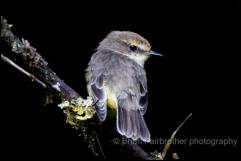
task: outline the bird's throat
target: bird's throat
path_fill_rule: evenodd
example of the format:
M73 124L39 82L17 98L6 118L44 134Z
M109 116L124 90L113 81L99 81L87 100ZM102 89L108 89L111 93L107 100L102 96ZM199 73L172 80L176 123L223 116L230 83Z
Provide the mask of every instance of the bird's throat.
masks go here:
M148 55L140 54L129 54L128 57L136 62L143 67L145 62L148 58Z

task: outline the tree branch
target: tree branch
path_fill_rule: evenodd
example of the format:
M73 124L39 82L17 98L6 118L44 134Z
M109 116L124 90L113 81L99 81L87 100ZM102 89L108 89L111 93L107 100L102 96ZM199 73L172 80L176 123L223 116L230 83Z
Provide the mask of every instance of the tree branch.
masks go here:
M46 88L46 84L41 81L33 75L28 72L19 66L15 63L5 56L1 54L1 60L7 63L15 68L21 72L29 77L33 80L40 84L42 87Z
M192 115L192 113L190 113L185 119L177 128L172 134L169 140L168 140L166 145L164 146L163 151L160 156L162 160L163 159L164 159L166 155L166 154L168 151L170 147L172 142L175 137L176 134L180 129Z

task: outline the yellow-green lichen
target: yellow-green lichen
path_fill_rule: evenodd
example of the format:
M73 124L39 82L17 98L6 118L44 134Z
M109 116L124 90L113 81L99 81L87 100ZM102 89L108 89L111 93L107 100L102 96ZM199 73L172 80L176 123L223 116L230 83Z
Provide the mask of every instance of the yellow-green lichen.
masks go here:
M178 153L173 153L172 156L173 159L178 160L179 158L180 157L176 154Z
M93 97L87 97L87 99L80 98L69 100L71 101L66 100L64 101L60 104L57 106L59 107L63 110L66 115L66 120L71 126L73 128L80 132L79 135L80 136L84 139L84 141L88 143L88 148L91 149L92 153L96 156L100 155L97 153L96 146L95 133L91 132L90 132L89 128L88 123L87 121L83 121L92 118L96 111L95 112L94 104L92 98Z
M156 150L155 151L150 153L153 158L153 160L163 160L162 154L160 153Z
M95 113L96 112L94 107L93 106L93 102L92 97L87 97L87 99L77 98L78 99L73 99L69 102L70 101L64 101L60 104L58 105L61 109L68 108L72 110L76 115L75 114L75 119L80 120L86 120L92 118Z
M44 105L45 106L49 104L53 103L52 96L49 92L48 94L47 92L45 100Z

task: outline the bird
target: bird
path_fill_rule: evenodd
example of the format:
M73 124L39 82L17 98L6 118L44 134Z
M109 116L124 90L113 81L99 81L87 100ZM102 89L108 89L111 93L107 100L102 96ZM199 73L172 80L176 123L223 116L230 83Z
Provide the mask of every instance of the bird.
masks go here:
M107 116L107 111L114 111L114 115L116 115L116 123L117 131L122 135L135 141L139 139L145 142L151 142L151 136L144 119L144 115L147 109L148 99L147 79L144 64L147 59L152 55L164 56L162 54L152 51L150 43L145 38L134 32L126 31L111 31L99 44L95 52L91 57L86 70L86 77L88 94L93 98L97 115L100 121L105 121Z

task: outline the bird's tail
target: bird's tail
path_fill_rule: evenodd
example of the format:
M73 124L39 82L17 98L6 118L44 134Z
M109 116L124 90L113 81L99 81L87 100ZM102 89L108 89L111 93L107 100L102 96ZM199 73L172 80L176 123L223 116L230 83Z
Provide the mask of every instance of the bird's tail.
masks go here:
M136 101L131 100L133 99L129 99L125 98L127 99L118 99L117 121L117 129L119 133L127 137L127 138L131 138L134 140L140 139L145 142L150 142L150 133L148 129L142 114L136 103Z

